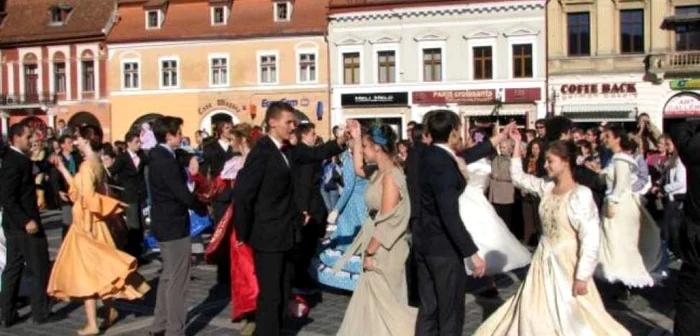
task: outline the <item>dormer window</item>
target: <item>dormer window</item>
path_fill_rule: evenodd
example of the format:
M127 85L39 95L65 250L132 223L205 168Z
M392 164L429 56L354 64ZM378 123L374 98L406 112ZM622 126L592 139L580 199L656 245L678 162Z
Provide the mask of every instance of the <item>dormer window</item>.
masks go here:
M55 7L51 9L52 20L51 22L55 24L59 24L63 22L63 14L61 9L57 7Z
M68 15L72 8L66 5L58 5L50 8L50 21L49 25L54 26L60 26L66 23Z
M162 11L160 10L149 10L147 11L146 12L146 28L149 29L160 29L162 24L163 18Z
M292 7L291 2L286 1L273 2L274 8L274 17L275 21L289 21L291 17Z
M216 26L217 25L226 25L227 23L228 18L229 14L229 10L228 7L224 6L215 6L211 8L211 24Z

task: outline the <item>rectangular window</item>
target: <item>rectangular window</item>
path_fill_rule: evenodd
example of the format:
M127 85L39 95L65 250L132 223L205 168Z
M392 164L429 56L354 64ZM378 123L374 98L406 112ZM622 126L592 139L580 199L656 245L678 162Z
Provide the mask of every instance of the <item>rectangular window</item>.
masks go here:
M423 80L427 82L433 82L442 81L442 50L439 48L433 48L429 49L423 49Z
M265 55L260 57L260 68L261 66L260 72L261 76L260 81L262 83L277 83L277 70L276 55Z
M211 75L212 85L219 86L223 86L228 85L228 59L224 57L217 57L211 59Z
M95 86L95 77L94 60L82 60L82 92L94 92Z
M360 84L360 53L355 52L353 53L347 53L343 54L344 83L345 84Z
M164 88L173 88L178 86L178 73L177 60L162 60L161 63L161 86Z
M51 15L52 21L51 19L52 24L62 24L64 20L63 16L63 11L61 8L57 7L53 7L51 10Z
M644 53L644 13L643 9L634 10L621 10L620 15L621 53Z
M691 21L691 22L675 25L676 41L676 51L695 51L700 50L700 23ZM675 15L696 15L700 14L700 6L680 6L675 8Z
M124 80L123 84L125 89L139 89L139 64L136 62L127 62L123 64L123 72Z
M586 56L590 55L590 14L587 12L582 12L578 13L571 13L567 14L568 42L568 52L569 56Z
M473 47L473 76L475 80L493 79L493 61L492 46L481 46L479 47Z
M289 18L290 10L290 4L286 2L278 2L280 3L275 3L275 10L276 14L275 21L287 21L291 18Z
M212 10L212 24L215 25L225 25L226 23L226 7L220 6L218 7L214 7Z
M160 11L158 10L151 10L146 13L147 18L146 19L147 29L156 29L160 28Z
M66 93L66 62L55 62L54 65L54 89L55 93Z
M299 66L300 82L316 82L316 54L312 53L303 53L298 57L300 57Z
M533 77L533 62L532 55L533 49L532 44L515 44L512 46L513 60L513 78L529 78Z
M378 83L396 83L396 78L395 74L396 72L396 55L395 51L381 51L377 53L378 61Z

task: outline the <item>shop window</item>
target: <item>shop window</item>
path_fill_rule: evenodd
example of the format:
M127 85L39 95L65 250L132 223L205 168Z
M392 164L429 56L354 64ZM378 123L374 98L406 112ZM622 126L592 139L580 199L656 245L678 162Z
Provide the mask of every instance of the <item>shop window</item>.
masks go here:
M344 81L344 84L360 84L360 53L356 52L352 53L347 53L343 54Z
M532 56L533 48L532 44L512 44L513 64L513 78L529 78L533 77L533 61Z
M493 61L492 46L481 46L479 47L473 47L473 75L475 80L493 79Z
M644 13L643 9L637 9L633 10L620 10L620 29L621 53L644 53Z
M395 51L377 51L378 71L378 83L396 83L396 55Z
M568 42L568 56L590 56L590 14L587 12L581 12L579 13L571 13L567 14Z
M695 51L700 50L700 23L696 22L689 22L687 23L675 25L676 41L676 51ZM675 8L675 15L685 15L700 14L700 5L694 6L684 6Z
M442 48L431 48L429 49L423 49L423 80L427 82L437 82L442 81Z

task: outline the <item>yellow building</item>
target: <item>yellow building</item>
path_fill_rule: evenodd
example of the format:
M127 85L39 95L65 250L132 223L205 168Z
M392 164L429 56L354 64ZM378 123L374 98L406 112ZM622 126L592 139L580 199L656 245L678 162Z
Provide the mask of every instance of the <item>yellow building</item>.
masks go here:
M207 0L181 2L169 1L127 0L119 3L119 19L108 39L109 61L108 77L112 106L112 129L116 139L156 114L182 117L185 122L183 134L192 138L196 130L203 130L213 135L212 126L220 120L261 124L269 102L284 100L294 106L317 125L317 132L324 137L329 135L327 49L325 39L325 6L318 6L315 0L278 1L260 0L213 1Z

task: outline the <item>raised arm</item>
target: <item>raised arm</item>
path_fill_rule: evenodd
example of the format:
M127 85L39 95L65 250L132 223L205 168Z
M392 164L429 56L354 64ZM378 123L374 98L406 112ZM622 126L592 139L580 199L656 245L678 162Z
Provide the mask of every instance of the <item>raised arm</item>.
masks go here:
M527 174L523 171L522 162L522 146L520 144L522 139L520 134L516 129L510 131L510 136L515 142L515 144L510 166L510 175L513 185L518 188L537 195L541 197L544 193L547 182L543 179L532 175Z
M341 213L347 204L352 194L356 181L356 177L353 162L353 157L348 150L342 154L341 159L343 166L342 178L344 183L344 187L336 204L334 209L337 213Z

